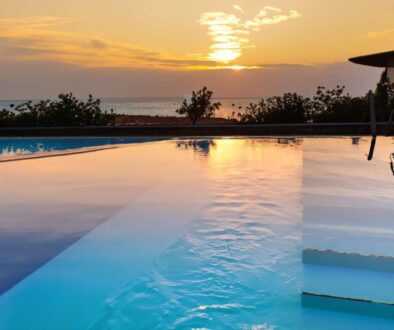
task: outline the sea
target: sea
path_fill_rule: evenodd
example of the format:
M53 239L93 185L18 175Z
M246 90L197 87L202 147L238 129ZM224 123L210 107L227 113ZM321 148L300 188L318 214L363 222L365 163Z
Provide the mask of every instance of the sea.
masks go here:
M162 116L177 116L176 111L181 105L183 98L179 97L170 97L166 98L160 97L151 97L147 98L135 97L130 98L105 98L101 99L101 106L103 110L110 111L112 108L116 114L139 115ZM228 118L233 116L237 117L238 113L242 113L247 106L251 103L256 103L261 99L257 98L243 98L239 97L233 98L227 97L229 98L220 98L212 100L215 102L220 102L222 105L218 111L216 111L215 117ZM25 100L0 100L0 109L10 109L11 104L17 105L27 101Z

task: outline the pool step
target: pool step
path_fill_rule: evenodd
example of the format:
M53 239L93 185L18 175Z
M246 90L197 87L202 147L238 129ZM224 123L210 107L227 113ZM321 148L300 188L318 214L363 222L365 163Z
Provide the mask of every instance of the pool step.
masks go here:
M303 306L307 307L328 309L346 312L360 313L374 316L394 318L394 272L386 271L380 271L351 267L335 266L331 259L322 259L327 261L330 260L330 264L305 263L303 276L304 280L304 286L302 298ZM359 265L357 257L355 265Z
M381 302L377 302L369 300L365 300L334 296L317 294L306 292L302 292L302 307L323 309L336 311L350 313L361 314L367 316L386 318L394 319L394 304Z
M345 267L369 270L375 271L388 272L394 272L394 258L386 256L368 255L368 256L355 253L342 253L330 250L325 251L314 249L305 249L303 252L303 264L312 264L330 266L341 267Z

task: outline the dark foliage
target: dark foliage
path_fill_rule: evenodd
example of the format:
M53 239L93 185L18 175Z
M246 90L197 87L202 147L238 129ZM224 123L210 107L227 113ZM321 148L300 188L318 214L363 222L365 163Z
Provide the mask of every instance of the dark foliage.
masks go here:
M244 113L239 113L239 119L240 123L258 124L297 123L315 122L320 123L351 122L362 122L369 119L369 107L367 97L352 97L348 94L344 94L344 87L338 86L330 91L323 87L318 87L316 94L313 98L304 97L295 93L286 93L282 96L279 96L263 99L257 104L251 104L246 108Z
M239 113L239 122L243 124L262 124L265 122L264 119L264 115L265 115L263 106L265 101L263 99L260 103L256 104L254 103L250 103L245 109L244 113Z
M203 118L201 117L209 118L214 116L216 110L220 108L221 104L220 102L212 103L213 92L207 89L207 87L202 87L204 88L196 92L193 91L190 103L186 100L183 100L182 106L178 109L176 111L177 114L184 115L189 118L194 125L196 124L198 119Z
M39 126L43 127L58 126L105 126L113 123L114 118L114 114L102 111L100 107L101 101L93 98L91 94L86 101L79 100L71 94L60 94L57 101L45 100L34 103L30 101L24 103L16 106L10 105L11 110L4 109L0 111L0 126L7 127L30 127Z
M245 112L238 115L240 123L258 124L295 123L315 122L320 123L351 122L362 122L369 121L369 104L367 95L363 97L353 97L345 92L345 86L337 86L336 88L329 90L324 87L318 86L315 96L311 98L307 98L294 93L286 93L282 96L280 96L263 99L258 104L250 104L245 110ZM389 79L386 69L382 74L375 91L376 115L378 121L390 121L394 116L394 85Z
M344 86L337 86L335 89L329 90L323 87L319 86L317 90L316 94L313 98L311 106L312 111L311 114L311 120L314 122L326 123L345 122L361 122L369 120L369 106L367 97L352 97L348 94L344 94L345 88Z
M378 83L375 92L376 114L378 120L387 121L394 110L394 82L390 82L387 70L385 70L381 75L380 81Z
M310 99L301 96L295 93L285 93L282 97L278 96L266 99L262 99L258 104L250 104L245 110L244 114L239 114L240 122L243 123L253 123L260 124L264 123L268 124L279 123L304 123L310 106Z

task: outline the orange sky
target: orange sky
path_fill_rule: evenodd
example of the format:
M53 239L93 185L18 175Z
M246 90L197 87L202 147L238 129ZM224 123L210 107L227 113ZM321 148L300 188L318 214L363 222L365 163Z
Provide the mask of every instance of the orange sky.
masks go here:
M245 0L241 1L215 0L186 1L182 0L115 0L111 1L99 0L57 0L2 0L0 4L0 68L5 67L10 72L12 67L16 73L23 68L34 75L34 68L47 64L58 66L58 71L85 70L85 79L90 80L89 75L109 69L125 71L139 70L167 71L169 76L174 76L174 71L188 72L191 78L194 71L200 71L198 82L204 85L204 72L215 70L218 76L225 70L243 70L258 71L266 77L270 69L286 69L289 65L303 67L307 70L315 69L317 73L329 66L344 62L350 57L367 53L389 50L394 48L394 2L387 0L350 0L344 1L332 0L323 2L307 0ZM15 95L15 90L10 94L4 81L0 75L0 98ZM26 94L24 83L15 78L15 85L22 84L21 97ZM288 88L284 82L277 90ZM44 81L52 77L36 77ZM35 92L32 85L29 93ZM160 88L156 94L162 95ZM372 79L376 79L375 71Z

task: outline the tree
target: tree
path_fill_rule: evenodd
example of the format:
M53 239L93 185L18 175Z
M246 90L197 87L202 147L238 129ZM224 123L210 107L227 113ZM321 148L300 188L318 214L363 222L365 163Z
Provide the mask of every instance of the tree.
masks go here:
M264 116L264 122L268 124L283 123L305 123L307 120L307 115L310 110L310 99L297 94L298 93L285 93L282 97L278 96L268 98L265 103L266 110Z
M222 103L218 102L212 103L213 92L207 89L207 87L202 87L204 88L196 92L192 92L190 103L185 99L182 104L180 108L176 110L176 113L187 116L191 120L193 125L197 124L197 120L203 117L207 118L214 117L215 111L219 109Z
M241 123L254 124L298 123L306 123L308 114L311 112L311 103L310 99L299 95L296 93L286 93L282 96L278 96L262 99L259 103L255 104L251 103L245 110L245 112L239 114L239 119Z
M240 123L245 124L263 124L264 122L264 117L265 101L263 98L260 103L254 104L256 103L251 103L246 107L244 112L238 114L239 119Z
M394 87L393 82L391 82L389 78L387 69L382 72L382 73L379 81L376 88L375 93L376 115L378 120L384 121L388 120L390 115L394 109Z
M357 122L366 121L368 114L368 102L367 97L351 97L349 94L345 93L345 86L336 86L336 88L329 90L324 87L319 86L315 95L312 100L313 118L315 122L327 123L332 122Z
M9 110L3 109L0 111L0 127L5 127L14 126L15 118L15 114Z

